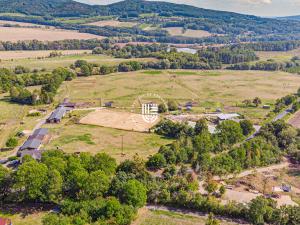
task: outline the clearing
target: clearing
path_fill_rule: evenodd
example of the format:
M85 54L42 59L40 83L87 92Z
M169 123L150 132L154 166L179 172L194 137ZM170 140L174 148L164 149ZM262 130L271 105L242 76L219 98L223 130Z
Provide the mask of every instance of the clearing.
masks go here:
M269 59L272 59L278 62L282 62L289 61L292 57L296 56L300 56L300 48L293 50L284 52L282 51L257 51L256 53L259 57L260 59L265 61Z
M0 20L0 26L7 25L17 26L24 27L41 27L45 28L46 26L37 24L32 23L22 22L12 21ZM47 26L47 27L51 27L49 26Z
M86 53L88 54L92 52L91 50L56 50L58 51L50 50L42 50L40 51L0 51L0 58L1 60L18 59L40 58L49 57L50 53L55 52L56 52L62 55L81 55Z
M214 35L207 31L201 30L193 30L189 29L185 30L181 27L168 27L170 28L166 28L163 30L167 30L171 36L176 36L193 37L199 38L204 37L208 37Z
M136 25L137 25L137 23L131 22L121 22L117 20L101 20L103 21L98 21L86 24L86 25L90 25L102 27L106 26L119 27L132 27Z
M71 31L59 29L50 29L32 28L28 28L6 27L0 27L0 41L9 41L13 42L30 40L49 41L53 41L69 39L103 39L103 38L104 37L91 34L84 33L80 33L75 31Z

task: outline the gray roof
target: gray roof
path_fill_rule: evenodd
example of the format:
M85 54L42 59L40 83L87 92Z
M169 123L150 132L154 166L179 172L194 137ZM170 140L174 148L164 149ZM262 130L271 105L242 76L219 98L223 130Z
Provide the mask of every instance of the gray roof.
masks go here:
M52 113L48 119L49 120L61 120L66 112L67 112L67 108L66 108L62 106L57 108L56 109L53 113Z
M40 146L42 142L42 140L35 138L30 138L28 139L27 139L25 143L20 147L20 150L31 149L38 149Z
M36 129L32 135L32 136L43 135L47 135L48 133L48 129L46 128L38 128L40 129Z
M22 158L27 155L29 155L33 158L37 160L40 160L42 156L42 152L38 150L24 150L26 151L22 151L21 154L21 158Z

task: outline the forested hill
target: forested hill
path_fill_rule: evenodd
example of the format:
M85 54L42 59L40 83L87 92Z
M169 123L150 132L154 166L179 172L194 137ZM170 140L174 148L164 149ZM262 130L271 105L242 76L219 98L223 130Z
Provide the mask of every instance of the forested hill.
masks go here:
M300 15L296 16L292 16L282 17L278 18L280 19L293 20L300 21Z

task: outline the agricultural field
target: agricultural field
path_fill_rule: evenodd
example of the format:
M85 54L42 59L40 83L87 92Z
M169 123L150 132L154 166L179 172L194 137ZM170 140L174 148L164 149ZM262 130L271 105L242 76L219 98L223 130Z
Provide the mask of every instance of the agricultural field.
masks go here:
M217 108L221 108L227 112L238 112L253 120L255 122L261 122L269 111L261 108L247 107L242 106L242 101L246 99L252 99L256 97L260 97L264 104L273 104L276 99L296 91L300 80L299 76L281 72L245 71L202 71L168 70L166 71L144 71L124 73L119 73L103 76L96 76L76 79L70 82L65 82L61 87L57 96L57 101L61 101L64 97L68 97L75 102L89 102L96 106L100 106L98 102L114 101L114 106L121 108L130 108L135 100L141 95L149 93L157 94L166 100L173 99L182 104L188 101L196 101L198 105L193 112L198 113L209 112L213 111Z
M98 21L86 24L89 25L90 25L102 27L106 26L119 27L132 27L136 25L138 23L128 22L121 22L117 20L101 20L103 21Z
M0 20L0 26L7 25L17 26L24 27L41 27L45 28L47 26L32 23L28 23L22 22L12 21Z
M137 220L132 223L132 225L205 225L207 218L206 216L200 216L185 214L170 211L158 210L149 210L145 208L141 208ZM224 221L221 221L220 224L225 225L237 225L237 223Z
M300 130L300 111L296 112L289 120L288 123L295 127L295 128L299 128Z
M193 37L199 38L203 37L207 37L212 36L212 34L206 31L202 30L190 30L192 29L183 30L183 28L179 27L171 27L169 28L165 28L165 30L167 30L171 36L176 36Z
M48 29L34 28L4 27L0 27L0 41L9 41L13 42L31 40L36 39L34 40L45 41L53 41L69 39L91 39L95 38L97 39L101 39L104 37L91 34L84 33L80 33L75 31L71 31L59 29Z
M258 51L255 53L259 56L260 60L264 60L272 59L278 62L282 62L289 61L292 57L296 56L300 56L300 48L293 50L284 52L282 51Z
M24 59L32 59L49 57L50 53L55 52L56 52L62 55L76 55L89 54L93 51L89 50L61 50L57 51L49 50L45 50L41 51L0 51L0 60L5 60Z
M115 65L121 62L132 60L130 59L125 59L115 58L108 56L104 55L82 54L64 55L64 56L49 58L31 58L36 56L37 52L33 51L27 51L28 57L24 58L5 60L0 60L0 67L10 68L12 69L19 65L32 69L41 69L52 70L58 67L68 67L72 64L77 60L85 60L91 63L96 63L101 65L105 64L106 65ZM149 58L145 59L141 58L139 59L133 59L136 61L153 61L154 59ZM0 56L5 57L9 55L15 53L4 52L0 52ZM89 53L89 50L84 50L83 53ZM64 52L63 50L59 52Z
M63 120L61 124L47 124L43 126L49 128L53 140L44 148L49 150L57 149L61 149L65 152L69 153L82 152L89 152L93 154L104 152L117 159L118 162L131 158L136 154L145 159L150 155L156 153L160 146L171 142L173 140L166 139L158 135L151 133L144 133L107 128L99 126L87 125L79 124L78 121L90 111L74 111Z

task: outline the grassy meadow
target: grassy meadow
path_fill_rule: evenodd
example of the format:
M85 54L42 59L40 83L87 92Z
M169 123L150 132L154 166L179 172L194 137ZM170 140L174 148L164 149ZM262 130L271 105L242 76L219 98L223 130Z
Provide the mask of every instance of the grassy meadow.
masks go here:
M284 52L280 51L260 51L256 52L260 59L261 60L265 61L269 59L272 59L278 62L284 62L289 61L292 57L296 56L300 56L300 48L293 50Z
M260 96L264 104L273 104L276 99L296 91L299 85L300 80L299 76L281 72L247 71L202 71L168 70L166 71L144 71L124 73L119 73L103 76L95 76L84 78L79 78L69 82L65 82L61 87L57 96L57 101L61 101L63 98L68 97L73 101L78 102L89 102L97 106L106 101L114 101L114 106L122 108L130 108L138 96L149 93L160 95L164 100L173 99L180 103L184 104L188 101L195 101L199 104L194 110L195 113L210 112L218 108L222 108L228 112L239 112L256 122L261 121L268 112L260 107L256 108L252 107L246 108L242 106L242 101L246 99L253 99Z

